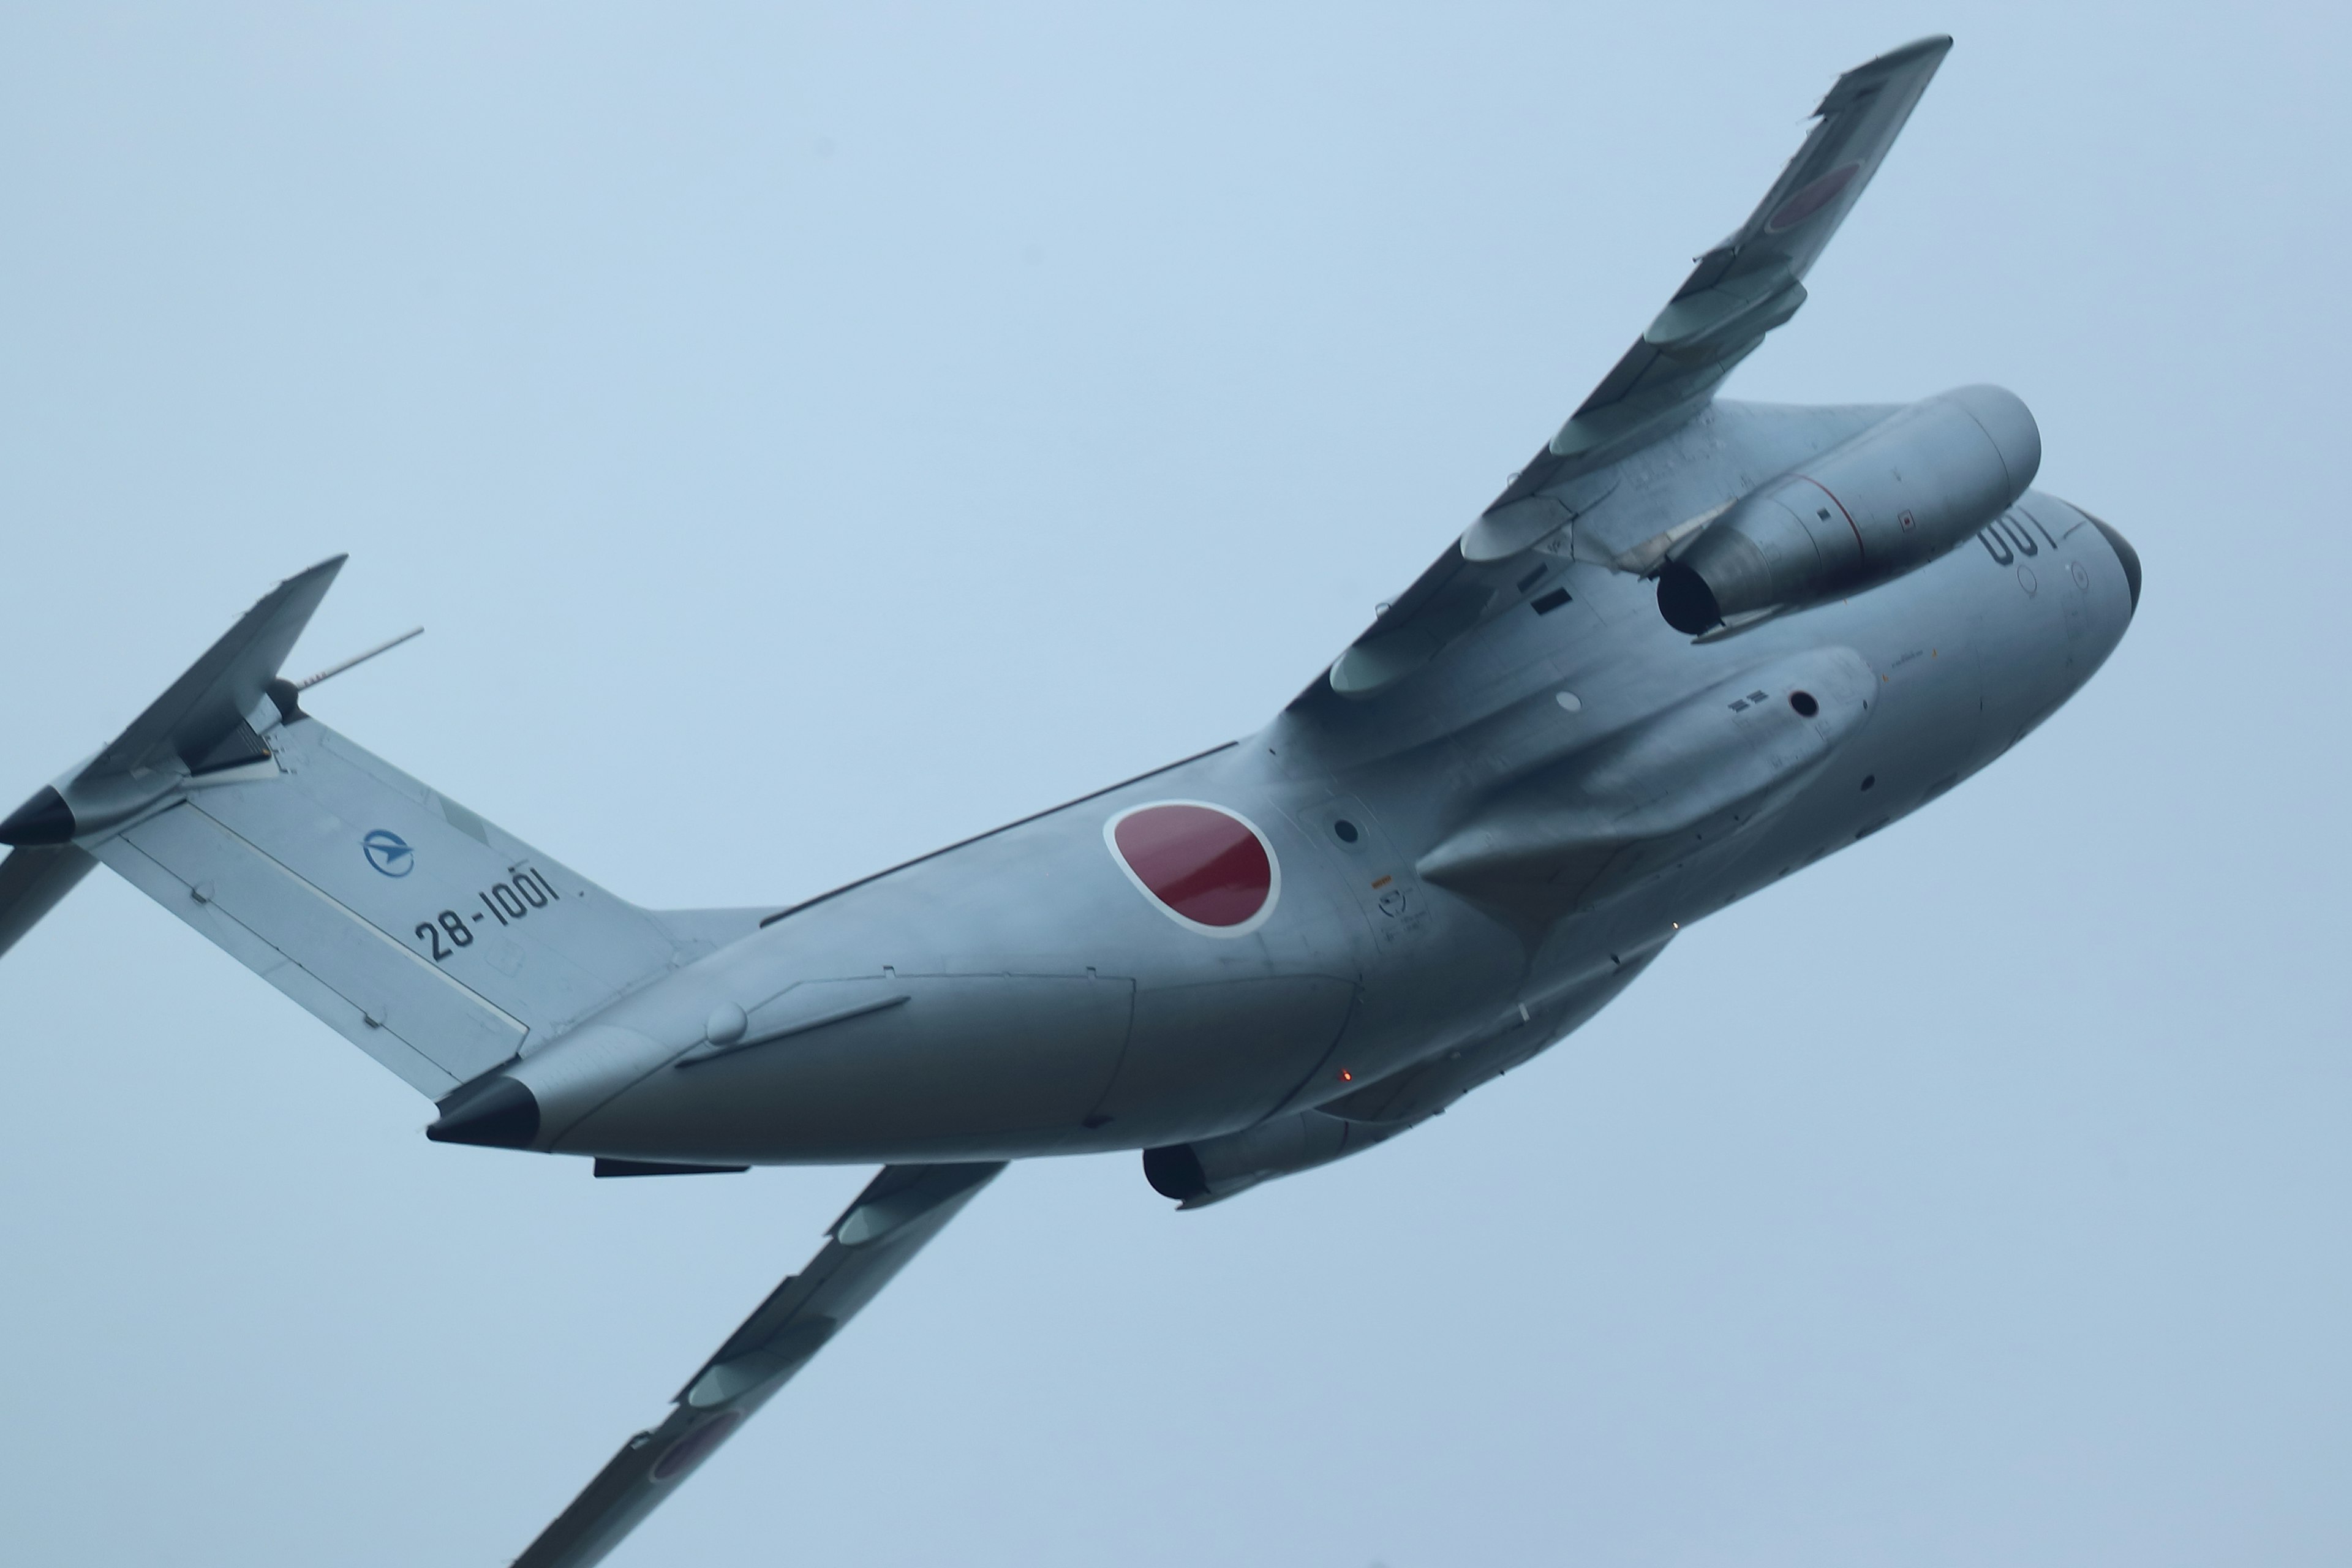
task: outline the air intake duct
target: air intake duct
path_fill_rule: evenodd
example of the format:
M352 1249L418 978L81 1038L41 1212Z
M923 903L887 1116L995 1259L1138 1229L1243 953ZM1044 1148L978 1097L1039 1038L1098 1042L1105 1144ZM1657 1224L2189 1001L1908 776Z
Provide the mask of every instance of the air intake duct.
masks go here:
M1740 617L1846 595L1901 575L1945 553L2000 514L2027 489L2038 470L2042 447L2036 423L2021 400L2001 388L1981 385L1957 389L1909 406L1743 498L1679 550L1659 575L1660 613L1674 627L1693 637Z

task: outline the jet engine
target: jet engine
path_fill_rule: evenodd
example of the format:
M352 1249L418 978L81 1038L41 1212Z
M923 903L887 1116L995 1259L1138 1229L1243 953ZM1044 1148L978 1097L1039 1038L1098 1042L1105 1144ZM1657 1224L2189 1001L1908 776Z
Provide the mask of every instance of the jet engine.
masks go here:
M2002 388L1981 385L1958 388L1911 405L1742 498L1680 549L1659 574L1658 604L1667 623L1694 637L1727 622L1851 594L1908 573L1961 542L2017 500L2035 477L2042 453L2038 427L2023 402Z
M1375 1126L1310 1110L1233 1133L1184 1144L1149 1149L1142 1153L1145 1174L1155 1191L1192 1209L1230 1196L1267 1179L1307 1170L1381 1142L1411 1123Z

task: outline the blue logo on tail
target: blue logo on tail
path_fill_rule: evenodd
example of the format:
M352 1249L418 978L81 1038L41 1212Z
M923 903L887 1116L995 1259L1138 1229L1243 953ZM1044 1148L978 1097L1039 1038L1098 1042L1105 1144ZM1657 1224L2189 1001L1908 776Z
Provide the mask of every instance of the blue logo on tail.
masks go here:
M398 878L405 877L414 869L414 850L402 837L388 830L372 830L363 837L362 847L369 863L379 872L388 877Z

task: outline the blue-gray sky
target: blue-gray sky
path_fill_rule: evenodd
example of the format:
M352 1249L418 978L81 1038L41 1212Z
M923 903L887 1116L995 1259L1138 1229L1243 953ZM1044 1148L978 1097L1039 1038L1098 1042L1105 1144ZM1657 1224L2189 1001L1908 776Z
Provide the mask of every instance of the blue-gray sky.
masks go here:
M613 1561L1055 1565L2340 1563L2352 1551L2342 683L2346 170L2345 23L2321 6L52 6L0 18L1 790L11 801L109 737L271 582L336 550L354 558L294 662L308 669L421 620L425 639L318 694L330 722L634 900L670 907L785 900L1257 727L1463 528L1769 184L1838 70L1935 29L1958 47L1811 283L1813 301L1729 386L1749 399L1896 401L1983 379L2018 390L2042 421L2045 485L2116 522L2147 562L2141 618L2105 672L2010 757L1918 816L1695 929L1619 1004L1551 1055L1372 1155L1178 1216L1123 1155L1018 1167ZM425 1103L161 910L101 873L0 964L0 1555L19 1563L494 1563L513 1553L818 1237L862 1171L599 1184L576 1163L427 1145Z

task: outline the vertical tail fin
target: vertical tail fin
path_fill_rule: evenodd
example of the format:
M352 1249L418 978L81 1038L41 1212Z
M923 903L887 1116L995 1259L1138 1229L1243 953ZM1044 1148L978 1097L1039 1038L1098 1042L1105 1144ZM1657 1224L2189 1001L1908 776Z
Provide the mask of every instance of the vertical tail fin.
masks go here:
M108 865L422 1092L436 1098L572 1026L648 981L754 929L760 911L656 913L627 903L307 716L278 670L341 563L340 557L281 584L106 750L40 793L0 826L0 839L21 845L0 869L0 951L58 899L94 860Z

